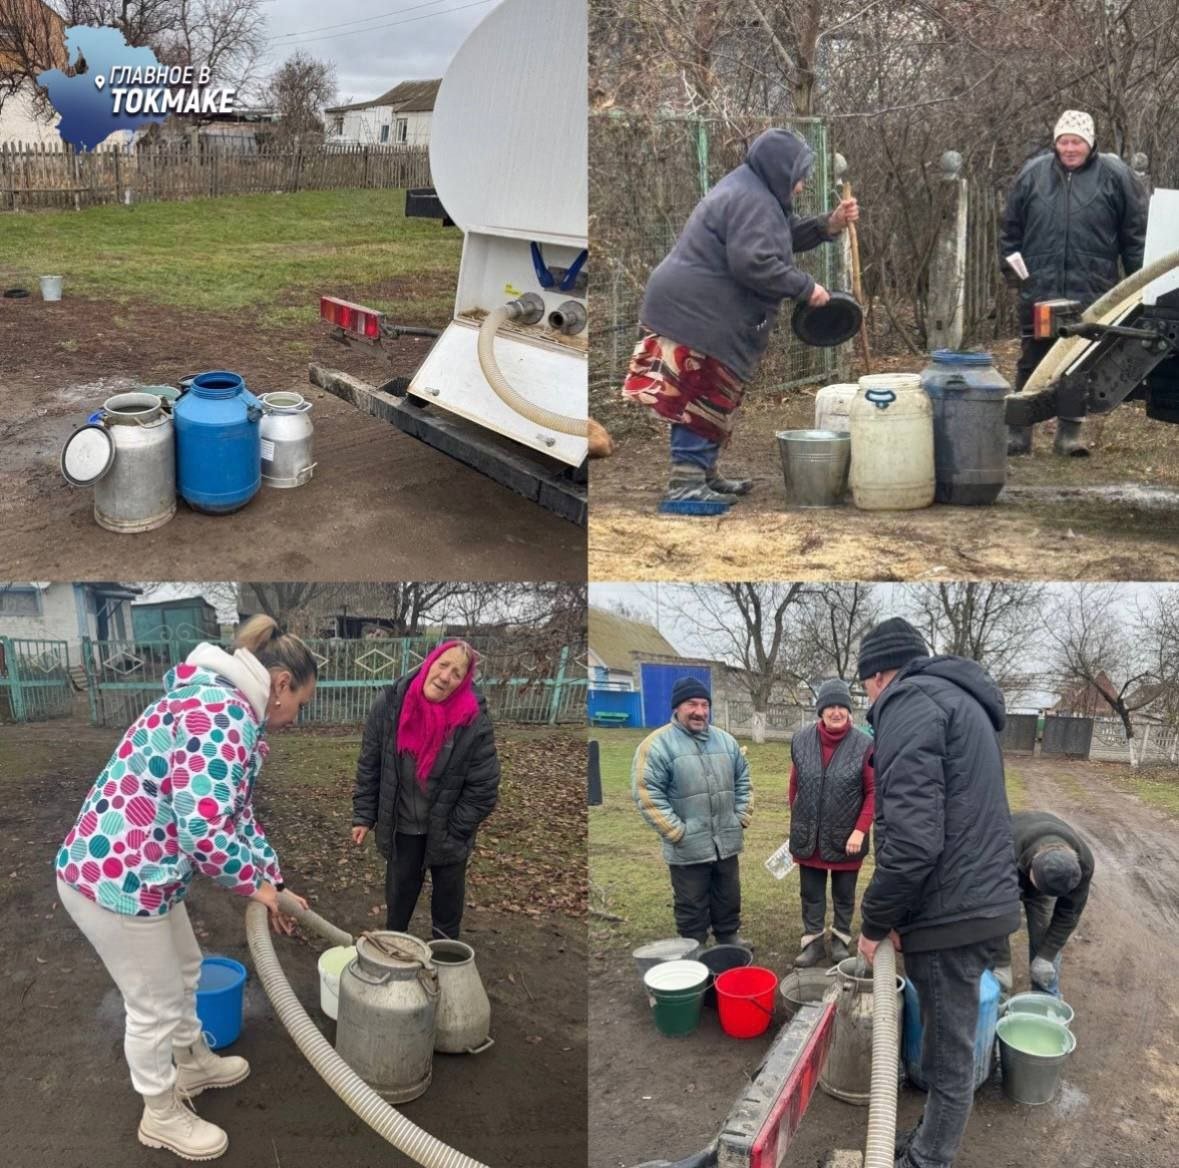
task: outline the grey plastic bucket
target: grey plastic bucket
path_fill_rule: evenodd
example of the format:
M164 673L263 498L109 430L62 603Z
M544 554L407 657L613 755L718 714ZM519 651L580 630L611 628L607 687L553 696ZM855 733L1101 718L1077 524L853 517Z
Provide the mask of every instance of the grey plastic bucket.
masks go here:
M700 943L690 938L677 937L647 943L635 949L632 954L640 978L645 978L648 971L657 965L668 961L679 960L695 960L701 951Z
M836 507L842 503L847 490L851 446L850 433L814 429L782 431L776 433L783 470L788 505L799 508Z
M1064 1024L1053 1019L1027 1014L1006 1015L997 1025L1004 1093L1015 1102L1028 1105L1041 1105L1051 1102L1057 1092L1062 1068L1076 1046L1076 1038Z

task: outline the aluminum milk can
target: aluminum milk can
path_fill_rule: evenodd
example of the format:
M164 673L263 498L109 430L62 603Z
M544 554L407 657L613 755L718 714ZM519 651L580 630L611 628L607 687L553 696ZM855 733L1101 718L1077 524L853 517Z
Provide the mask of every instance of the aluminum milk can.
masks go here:
M375 931L363 935L356 941L357 955L340 976L336 1050L370 1086L391 1103L407 1102L422 1095L430 1085L439 994L438 975L426 943L403 932Z
M272 487L291 488L302 485L311 478L315 465L313 454L313 425L309 415L313 404L295 392L272 392L261 397L264 412L261 422L261 467L262 481Z
M442 939L428 942L437 971L440 994L434 1050L446 1053L480 1053L493 1045L494 1041L489 1035L490 1019L490 1002L475 965L475 954L471 946L459 941Z
M820 1079L820 1087L828 1094L852 1104L867 1106L870 1100L873 1020L873 978L871 972L865 977L856 977L854 973L858 958L852 956L837 965L832 974L837 988L835 1029L830 1051ZM897 976L897 1015L898 1085L901 1077L900 1055L903 1026L903 995L904 979Z
M160 399L148 393L124 393L106 399L101 412L101 425L108 431L114 447L114 458L110 470L94 484L94 517L99 525L111 531L129 533L150 531L167 523L176 512L175 454L173 424Z

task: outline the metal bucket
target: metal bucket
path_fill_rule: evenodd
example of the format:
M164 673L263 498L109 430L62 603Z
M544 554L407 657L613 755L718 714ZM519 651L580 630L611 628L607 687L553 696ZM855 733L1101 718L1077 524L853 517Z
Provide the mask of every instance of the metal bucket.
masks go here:
M441 939L428 942L437 973L440 995L438 1006L434 1050L445 1053L482 1053L495 1043L489 1034L491 1011L490 1002L475 964L475 955L472 947L460 941Z
M1003 1017L997 1025L1004 1093L1015 1102L1030 1105L1041 1105L1051 1102L1057 1091L1061 1072L1064 1064L1075 1048L1077 1039L1063 1023L1050 1018L1026 1014L1014 1014Z
M841 504L847 489L851 447L850 434L825 430L790 430L776 433L783 469L788 505L800 508L832 507Z
M833 981L826 970L812 968L795 970L782 979L779 986L779 994L788 1018L792 1017L803 1005L822 1002L826 995L834 989Z
M856 1105L867 1106L870 1100L874 1013L873 976L859 977L854 975L859 957L849 957L832 971L836 985L837 999L834 1036L825 1066L820 1076L819 1085L826 1094ZM904 1007L903 994L905 979L897 976L897 1051L902 1049ZM897 1081L899 1085L902 1075L901 1062L898 1056Z
M647 972L655 966L664 962L676 960L696 960L701 950L700 944L691 938L677 937L647 943L635 949L632 955L640 978L645 978Z
M1069 1027L1074 1018L1074 1011L1068 1003L1052 995L1040 992L1026 992L1010 997L1001 1011L1005 1015L1024 1014L1051 1018Z
M313 455L313 425L309 415L313 404L295 392L275 392L262 395L261 400L264 412L261 421L261 480L270 486L280 488L295 488L310 480L315 466Z
M176 512L175 461L173 425L158 396L150 393L125 393L112 396L104 402L101 417L116 450L112 469L96 483L94 489L94 514L96 522L105 529L121 533L138 533L153 530L166 524Z

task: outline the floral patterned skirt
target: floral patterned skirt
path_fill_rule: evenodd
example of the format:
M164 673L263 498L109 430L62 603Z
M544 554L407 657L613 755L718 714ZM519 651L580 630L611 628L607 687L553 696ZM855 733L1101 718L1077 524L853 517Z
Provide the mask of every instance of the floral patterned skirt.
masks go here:
M649 406L661 419L686 426L694 433L723 447L728 443L737 410L743 398L745 386L728 367L711 357L652 332L646 332L635 348L622 389L625 398Z

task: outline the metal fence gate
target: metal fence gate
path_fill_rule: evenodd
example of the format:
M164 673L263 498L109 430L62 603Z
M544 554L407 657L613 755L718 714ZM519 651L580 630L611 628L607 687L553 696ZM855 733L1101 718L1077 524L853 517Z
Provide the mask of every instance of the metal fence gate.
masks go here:
M1041 754L1046 755L1063 755L1082 758L1087 758L1090 752L1094 726L1094 719L1086 717L1047 716L1045 720Z
M1013 752L1034 753L1035 749L1039 716L1034 714L1007 714L1005 727L999 739L1004 752Z
M301 714L301 724L361 725L380 689L418 666L437 643L435 638L404 637L359 639L305 639L319 666L315 697ZM549 725L585 722L587 680L583 670L575 669L573 649L563 648L552 661L537 664L524 675L517 659L492 640L476 638L473 643L481 658L477 682L493 718L505 721ZM165 674L181 659L173 642L103 641L86 639L82 645L92 723L113 728L131 723L151 701L162 694Z
M69 716L74 706L67 641L0 637L0 721L29 722Z
M815 169L795 209L804 216L832 210L836 202L826 124L818 118L750 119L739 126L694 116L646 115L614 111L590 116L590 219L597 267L590 291L594 332L590 369L590 389L610 396L619 388L638 335L640 303L649 273L668 253L697 202L719 179L743 161L747 144L761 131L779 125L803 136L816 152ZM770 391L830 379L839 361L836 349L808 347L795 339L785 318L776 329L756 383ZM835 285L842 262L839 246L822 246L797 256L797 263L826 287Z

